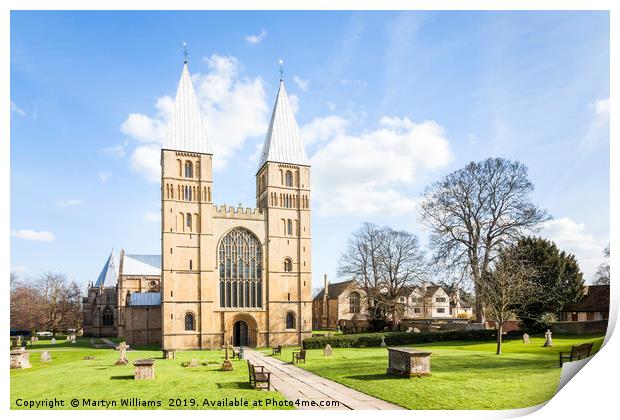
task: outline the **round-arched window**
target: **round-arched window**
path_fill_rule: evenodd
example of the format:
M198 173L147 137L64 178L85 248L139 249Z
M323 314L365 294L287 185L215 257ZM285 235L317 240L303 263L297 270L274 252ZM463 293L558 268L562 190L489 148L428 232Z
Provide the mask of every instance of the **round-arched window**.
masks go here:
M246 228L235 228L222 237L218 249L219 281L220 307L232 308L245 307L262 307L262 245L256 236Z
M286 316L286 329L294 329L295 327L295 314L292 312L288 312Z
M285 258L284 263L284 271L287 272L292 272L293 268L292 260L289 258Z
M187 313L184 320L185 324L185 330L188 331L194 331L195 329L195 318L193 314L191 313Z

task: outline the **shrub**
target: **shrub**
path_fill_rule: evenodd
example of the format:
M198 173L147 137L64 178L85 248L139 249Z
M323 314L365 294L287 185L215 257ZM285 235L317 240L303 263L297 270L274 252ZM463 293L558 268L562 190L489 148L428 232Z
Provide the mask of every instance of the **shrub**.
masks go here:
M304 349L319 349L324 348L328 343L333 348L368 347L379 347L384 336L386 346L395 346L444 341L486 341L495 340L496 336L496 330L461 330L457 331L422 332L418 333L396 332L391 332L364 334L345 334L329 337L313 337L302 340Z

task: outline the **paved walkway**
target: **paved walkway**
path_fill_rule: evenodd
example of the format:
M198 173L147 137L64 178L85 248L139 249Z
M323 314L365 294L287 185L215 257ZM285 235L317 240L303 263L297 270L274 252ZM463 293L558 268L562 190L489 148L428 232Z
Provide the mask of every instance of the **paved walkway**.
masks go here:
M290 401L300 400L311 405L310 401L323 402L324 406L329 402L330 406L322 407L300 406L299 409L319 409L323 408L332 409L373 410L392 410L403 409L401 407L365 394L297 367L290 363L284 362L276 358L267 356L260 352L245 348L246 357L255 364L265 366L265 369L271 372L271 385ZM340 407L330 405L335 401L339 402Z

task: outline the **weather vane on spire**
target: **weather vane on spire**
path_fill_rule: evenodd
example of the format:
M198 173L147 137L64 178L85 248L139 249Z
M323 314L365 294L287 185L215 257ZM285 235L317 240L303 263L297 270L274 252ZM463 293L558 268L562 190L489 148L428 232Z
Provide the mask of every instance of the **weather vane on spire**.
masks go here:
M281 82L283 80L283 76L284 72L283 69L283 65L284 63L282 59L280 59L278 60L280 67L280 71L279 69L280 74L280 78Z
M188 61L188 55L189 55L187 47L187 42L185 41L182 42L183 50L183 54L185 58L185 63L189 62Z

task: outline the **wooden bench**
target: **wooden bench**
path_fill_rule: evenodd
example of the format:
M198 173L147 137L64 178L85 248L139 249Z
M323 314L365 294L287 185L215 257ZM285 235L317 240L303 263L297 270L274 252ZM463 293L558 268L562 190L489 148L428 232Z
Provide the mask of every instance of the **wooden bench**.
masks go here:
M275 355L279 355L281 354L282 346L280 345L277 346L272 348L272 356Z
M292 354L292 358L293 364L299 363L299 361L303 360L305 364L306 358L306 351L307 350L303 349L298 352L293 352Z
M559 353L559 357L560 367L562 367L565 360L570 362L583 359L589 357L592 349L593 343L584 343L576 346L572 346L570 353L562 352Z
M248 359L247 363L248 367L249 379L250 385L255 389L264 389L264 386L259 386L259 384L267 384L267 390L270 391L270 372L265 370L264 366L256 365L252 364Z

